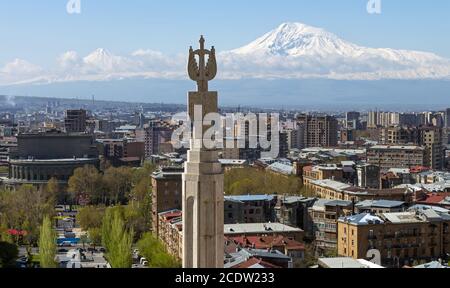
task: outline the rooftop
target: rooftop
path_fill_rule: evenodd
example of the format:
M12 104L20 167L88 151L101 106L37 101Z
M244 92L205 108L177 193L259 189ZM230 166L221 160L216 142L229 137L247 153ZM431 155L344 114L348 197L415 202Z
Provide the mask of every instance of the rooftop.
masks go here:
M345 222L356 225L368 225L379 224L383 224L384 222L380 217L367 213L361 213L363 214L354 215L340 218L339 221L344 222Z
M225 200L237 201L241 202L254 201L272 201L274 198L274 196L270 195L243 195L239 196L224 196Z
M398 201L384 200L366 200L356 204L357 207L362 208L366 207L383 208L396 208L405 205L405 202Z
M404 145L406 146L392 145L375 145L368 149L377 150L404 150L417 151L421 151L426 150L422 147L418 146L410 146Z
M276 172L287 175L291 175L293 173L294 167L291 165L287 165L283 163L277 162L276 162L272 164L267 168L269 169Z
M342 257L339 257L335 258L320 258L318 261L320 266L324 268L340 269L354 268L352 269L359 268L383 268L383 267L367 261L365 260L359 260L351 258Z
M228 224L224 225L224 231L225 235L242 234L249 234L268 233L291 232L302 232L303 230L293 227L289 226L279 223L251 223L247 224Z
M248 162L246 160L232 159L219 159L219 162L223 165L244 165Z
M353 186L344 183L328 179L324 179L326 180L317 180L311 181L313 184L324 187L333 189L341 192Z

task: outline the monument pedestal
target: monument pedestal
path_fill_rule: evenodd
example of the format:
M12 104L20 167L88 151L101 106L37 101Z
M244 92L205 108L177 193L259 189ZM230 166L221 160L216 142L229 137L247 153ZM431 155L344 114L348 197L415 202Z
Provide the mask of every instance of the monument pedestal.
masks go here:
M189 151L188 156L188 161L186 165L186 172L183 176L183 228L184 234L183 267L188 268L223 268L224 258L224 195L223 191L224 176L221 164L217 162L217 151Z

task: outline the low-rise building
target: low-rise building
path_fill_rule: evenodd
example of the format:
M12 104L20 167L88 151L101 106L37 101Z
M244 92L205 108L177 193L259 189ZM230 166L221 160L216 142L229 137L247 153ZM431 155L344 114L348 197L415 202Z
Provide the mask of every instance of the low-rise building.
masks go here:
M353 206L353 202L348 201L318 199L311 208L308 209L310 218L312 222L312 230L315 241L315 250L317 254L322 255L326 252L336 250L337 246L337 219L342 216L352 215Z
M280 235L277 236L249 236L227 237L227 241L233 241L241 248L263 249L268 250L276 250L290 257L295 261L299 261L304 259L305 253L305 248L304 244L291 238Z
M274 211L277 201L276 197L269 195L244 195L242 196L225 196L224 201L224 220L225 224L246 223L264 223L274 221L275 216Z
M357 186L361 188L365 188L378 189L380 188L380 167L376 165L365 164L363 165L358 165L356 169L357 171Z
M402 201L410 203L414 200L414 191L408 187L398 187L391 189L364 189L340 182L329 180L317 180L309 182L306 187L312 190L318 198L333 200L339 200L360 202L366 200L391 200Z
M406 208L406 203L401 201L379 200L366 200L361 202L360 202L355 205L356 211L356 213L360 214L361 213L382 213L403 212Z
M302 229L289 226L279 223L255 223L251 224L226 224L224 227L224 233L226 237L251 236L276 236L281 235L286 237L291 238L297 241L303 241L304 233Z
M315 180L323 180L328 179L338 181L342 181L343 179L343 168L338 166L334 164L326 165L308 166L303 168L303 183L306 185Z
M171 210L165 212L159 213L157 217L158 224L159 230L158 228L157 236L165 246L168 253L174 256L178 259L181 260L183 256L183 252L182 221L182 214L181 210Z
M280 196L276 205L275 210L276 222L284 224L289 226L296 227L300 228L305 231L305 237L312 238L312 223L309 217L308 210L317 200L317 198L309 198L297 196Z

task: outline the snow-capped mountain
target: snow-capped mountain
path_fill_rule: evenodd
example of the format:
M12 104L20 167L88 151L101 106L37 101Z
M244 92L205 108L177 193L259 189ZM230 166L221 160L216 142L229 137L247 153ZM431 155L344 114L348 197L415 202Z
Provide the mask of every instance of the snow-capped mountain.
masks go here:
M341 40L337 36L322 29L309 26L299 23L285 23L247 45L243 47L230 51L239 55L254 54L262 55L263 54L269 55L290 56L317 55L330 55L334 54L349 55L357 49L357 45Z
M285 23L254 41L240 48L223 53L224 65L230 67L236 67L235 61L245 61L246 65L251 65L258 77L285 78L311 78L356 79L389 79L396 78L400 79L423 78L446 78L450 76L450 61L431 53L405 50L397 50L386 48L369 48L357 45L344 40L335 35L320 28L313 27L300 23ZM231 71L235 74L240 71Z
M124 57L114 55L106 49L100 48L97 49L87 56L83 58L83 63L85 64L86 68L99 70L111 73L112 72L122 71L128 69L132 68L132 64L130 60Z
M412 79L450 79L450 60L438 56L432 53L384 48L370 48L361 46L342 39L335 35L320 28L313 27L300 23L285 23L245 46L232 50L218 53L219 70L218 79L326 79L349 80ZM0 85L85 81L97 81L138 78L143 79L187 79L186 69L187 59L186 51L177 55L168 55L154 50L140 49L127 55L116 55L105 49L100 48L81 58L76 51L67 51L57 58L58 67L40 67L22 59L17 59L0 68Z

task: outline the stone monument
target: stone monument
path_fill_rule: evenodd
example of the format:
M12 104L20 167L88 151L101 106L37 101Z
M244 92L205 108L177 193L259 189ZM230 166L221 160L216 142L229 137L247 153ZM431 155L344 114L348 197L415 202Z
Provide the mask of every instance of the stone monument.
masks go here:
M193 131L190 143L190 149L183 176L183 268L223 268L224 262L224 192L223 188L224 176L222 167L218 160L218 151L214 149L206 149L203 143L204 132L208 127L203 124L203 117L209 113L218 113L218 93L208 91L208 82L216 78L217 68L214 46L210 51L204 48L205 41L202 35L200 42L200 49L194 51L191 46L189 54L188 72L190 79L197 82L198 91L188 93L188 112L193 125ZM202 115L195 115L199 107L201 109ZM205 60L208 55L208 61Z

